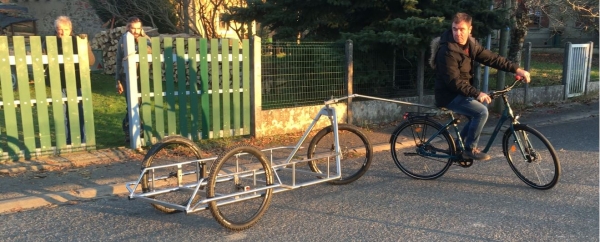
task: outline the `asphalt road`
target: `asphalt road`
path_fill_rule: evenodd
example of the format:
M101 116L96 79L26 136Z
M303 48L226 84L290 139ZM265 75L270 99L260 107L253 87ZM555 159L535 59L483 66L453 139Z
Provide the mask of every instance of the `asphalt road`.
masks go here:
M541 191L529 187L516 177L500 153L498 139L492 152L493 160L474 164L471 168L452 167L442 178L430 181L415 180L408 177L395 167L388 152L378 152L369 171L355 183L339 186L322 184L276 194L267 212L255 226L241 232L232 232L220 226L207 210L188 215L180 214L167 215L138 200L129 201L125 196L104 197L92 200L74 201L69 204L1 215L0 238L4 241L192 241L366 241L599 241L599 176L598 165L599 157L598 116L574 121L558 122L535 127L552 142L560 158L563 174L557 186L551 190Z

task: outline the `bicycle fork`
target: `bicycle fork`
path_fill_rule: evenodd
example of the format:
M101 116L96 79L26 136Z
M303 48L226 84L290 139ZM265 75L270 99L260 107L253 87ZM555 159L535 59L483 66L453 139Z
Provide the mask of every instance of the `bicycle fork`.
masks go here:
M507 151L505 152L515 152L518 146L519 151L521 155L526 161L530 163L535 161L536 157L536 153L529 140L529 138L526 132L522 131L517 131L511 130L514 134L514 140L510 146L511 147L507 147Z

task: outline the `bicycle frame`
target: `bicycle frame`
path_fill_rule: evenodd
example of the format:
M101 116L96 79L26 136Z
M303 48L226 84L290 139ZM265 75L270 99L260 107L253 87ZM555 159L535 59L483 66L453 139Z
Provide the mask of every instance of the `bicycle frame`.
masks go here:
M334 141L335 144L334 147L336 155L336 159L337 165L338 175L340 175L340 165L341 155L339 144L338 130L338 126L337 117L335 109L331 108L330 104L338 102L343 99L332 99L325 102L325 106L321 108L317 115L313 119L313 120L297 143L293 150L287 158L285 163L289 163L299 150L311 131L313 130L315 126L322 116L327 116L329 119L333 127Z
M508 99L506 95L503 95L502 98L503 98L503 102L505 107L500 118L497 123L488 142L485 147L482 151L483 153L487 153L491 147L493 142L497 136L501 128L506 120L511 120L510 124L508 128L511 130L515 130L513 128L514 125L519 123L518 121L518 117L514 116L512 109L509 104Z
M519 124L518 119L519 117L514 115L513 111L511 107L506 94L507 92L500 93L502 98L504 106L502 113L491 135L491 136L482 152L486 153L489 151L502 127L507 120L511 121L509 125L508 129L513 130L514 125ZM460 140L460 147L456 147L457 149L464 150L464 147L457 124L452 126L457 137L456 138ZM446 128L450 125L455 124L456 119L455 119L452 111L450 113L452 120L445 125L444 124L444 128ZM509 88L513 89L512 88L516 82Z
M491 135L491 136L482 152L486 153L489 151L502 127L507 120L511 121L508 128L509 130L514 131L514 125L519 124L518 119L519 117L514 115L513 111L508 100L506 93L512 89L517 82L515 82L509 87L503 91L499 92L496 94L502 97L504 108L500 117ZM439 130L426 141L426 143L430 143L434 138L442 132L442 130L447 130L451 125L453 128L453 130L456 135L455 139L457 139L460 147L456 147L457 150L464 150L464 146L457 123L457 119L452 111L449 111L450 121L442 125L442 129ZM432 154L426 151L422 151L421 155L432 157L443 158L447 157L455 159L460 157L460 155L451 156L449 155L444 155ZM522 140L517 140L518 145L521 145Z

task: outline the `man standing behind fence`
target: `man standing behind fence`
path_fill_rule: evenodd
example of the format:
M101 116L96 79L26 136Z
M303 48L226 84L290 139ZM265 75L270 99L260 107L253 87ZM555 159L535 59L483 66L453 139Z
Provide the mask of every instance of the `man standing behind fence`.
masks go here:
M78 54L77 39L73 34L72 29L72 23L69 17L65 16L59 16L54 23L57 38L57 48L59 56L63 54L63 46L62 39L71 38L73 54ZM83 103L78 100L78 112L81 138L81 142L85 143L86 138L85 134L83 110ZM64 114L65 118L66 142L69 146L71 143L70 123L68 106L65 102L63 105ZM67 96L66 89L67 85L71 85L74 83L67 83L65 75L64 63L59 65L60 70L61 84L63 98ZM81 81L79 64L75 63L74 65L76 80L77 95L81 97ZM88 51L89 65L91 66L96 62L90 45L88 43ZM42 46L44 53L47 53L46 41L45 40ZM77 36L83 38L88 38L84 33Z
M138 53L138 37L147 37L143 30L141 20L137 17L132 17L128 19L126 27L127 27L127 32L122 35L118 41L116 57L116 69L115 75L117 92L121 94L125 91L126 99L127 103L131 103L127 100L129 97L127 86L127 77L126 73L127 69L123 68L124 67L123 63L125 55L124 50L127 43L127 34L132 34L135 39L135 53ZM122 128L125 135L125 142L130 142L129 123L129 114L128 112L129 108L127 107L124 119L122 121ZM151 44L149 38L147 41L148 49L148 53L151 53ZM140 82L139 75L138 76L138 91L139 93ZM139 73L139 66L136 68Z

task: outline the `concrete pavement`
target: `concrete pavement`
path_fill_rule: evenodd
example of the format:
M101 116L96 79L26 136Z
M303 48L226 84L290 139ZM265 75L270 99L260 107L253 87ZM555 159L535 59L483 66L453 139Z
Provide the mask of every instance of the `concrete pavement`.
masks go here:
M24 161L0 163L0 214L14 212L48 206L77 203L82 200L99 197L126 194L125 182L136 180L139 176L140 162L143 158L143 154L124 148L115 148L95 151L67 154L56 157L49 157L33 161ZM515 108L515 112L521 116L520 122L528 124L534 127L552 123L557 123L592 117L598 118L599 108L598 99L586 103L574 102L566 102L526 108ZM366 128L362 130L368 136L376 152L389 150L388 138L396 125L390 124L375 128ZM491 114L482 135L490 135L498 118L498 114Z

